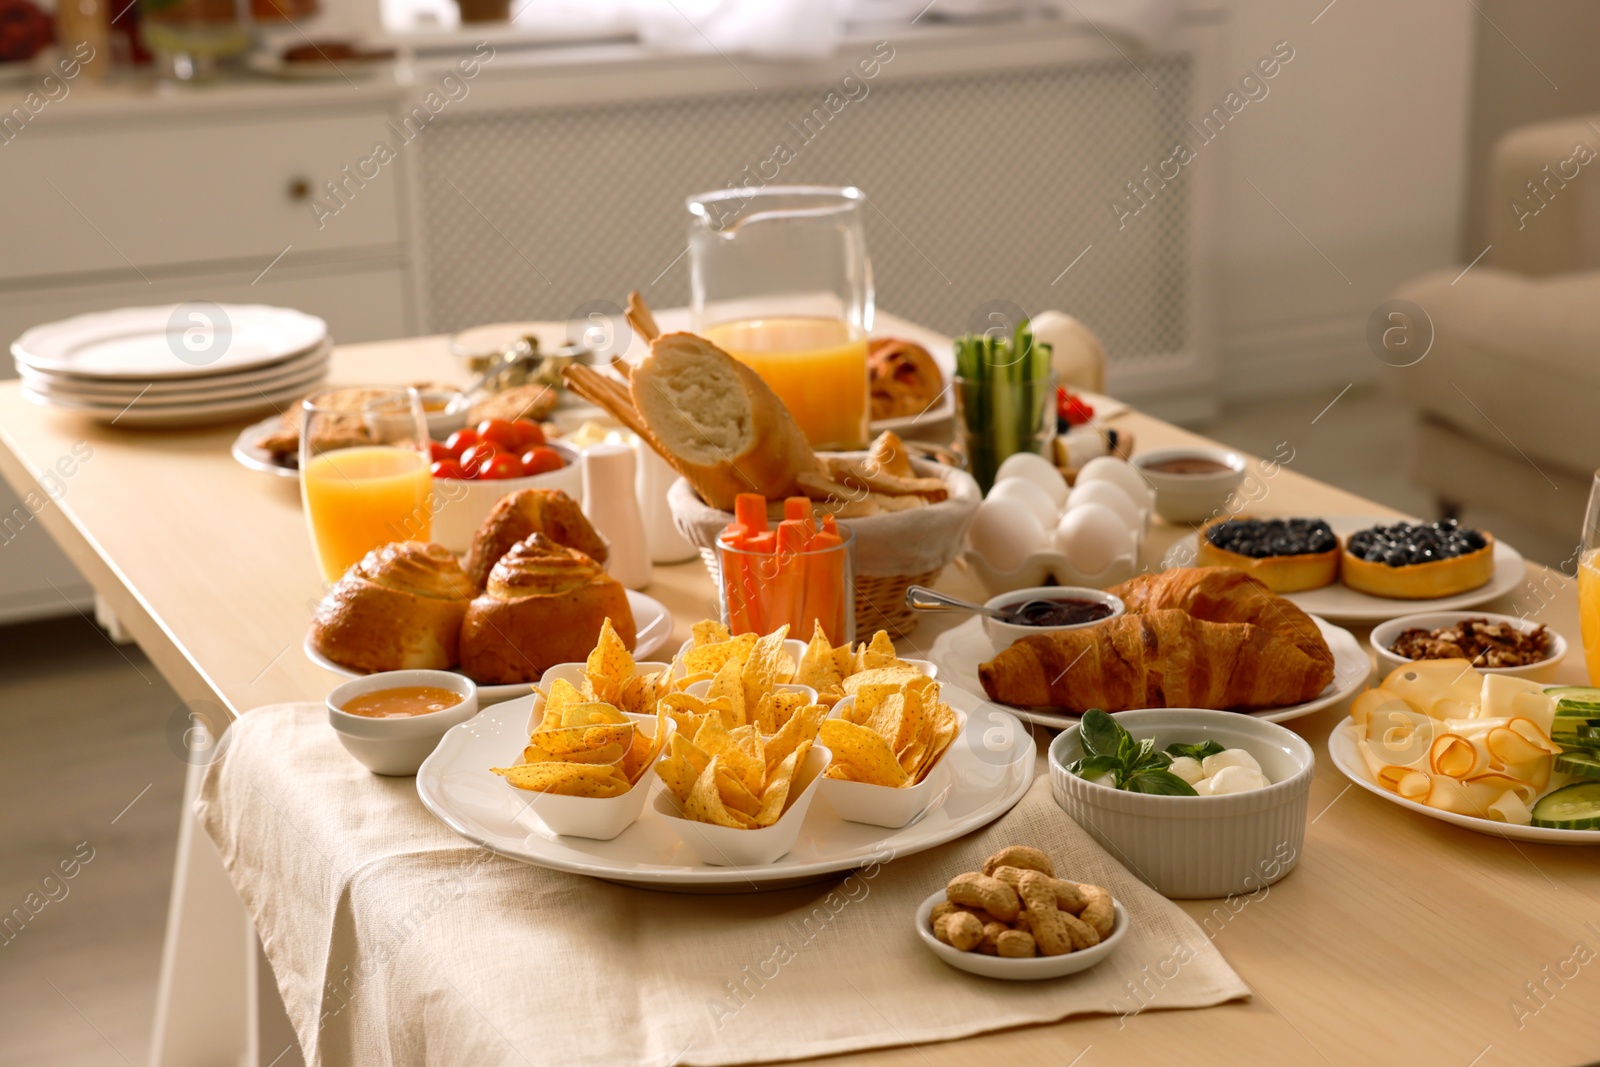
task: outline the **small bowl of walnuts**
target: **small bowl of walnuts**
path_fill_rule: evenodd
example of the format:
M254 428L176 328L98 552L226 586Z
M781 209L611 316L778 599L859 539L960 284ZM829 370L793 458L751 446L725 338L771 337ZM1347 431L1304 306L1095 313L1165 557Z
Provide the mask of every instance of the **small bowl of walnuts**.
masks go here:
M1122 904L1099 886L1057 878L1052 860L1042 851L1031 846L1015 845L1001 849L986 860L982 870L960 874L919 906L916 921L918 935L940 959L951 966L977 975L1006 980L1037 980L1073 974L1095 966L1113 953L1128 931L1129 918Z
M1369 636L1382 674L1422 659L1468 658L1480 673L1522 677L1537 681L1549 681L1569 648L1561 634L1529 619L1509 615L1467 611L1446 611L1402 616L1376 625Z

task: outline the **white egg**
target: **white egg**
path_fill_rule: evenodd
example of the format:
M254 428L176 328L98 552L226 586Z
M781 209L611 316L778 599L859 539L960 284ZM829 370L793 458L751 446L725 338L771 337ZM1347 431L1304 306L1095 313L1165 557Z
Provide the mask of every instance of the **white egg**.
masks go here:
M1017 452L1002 462L995 475L996 486L1010 479L1022 479L1033 483L1048 495L1058 510L1064 504L1068 490L1066 481L1050 461L1037 454L1028 452Z
M970 545L993 566L1002 571L1013 571L1021 567L1030 554L1044 546L1048 537L1045 528L1026 505L1016 500L990 498L979 505L968 534Z
M1129 528L1136 529L1142 525L1142 516L1138 506L1121 487L1111 482L1102 480L1078 484L1069 494L1066 506L1068 510L1091 503L1101 504L1117 512Z
M1210 785L1210 795L1222 795L1247 792L1263 788L1271 783L1260 772L1241 765L1230 765L1222 768L1206 780Z
M1134 501L1149 501L1151 491L1141 474L1127 461L1111 456L1102 456L1090 460L1080 470L1075 483L1080 486L1088 482L1107 481L1121 489Z
M1056 530L1056 546L1079 571L1088 577L1104 573L1118 557L1131 551L1130 528L1117 513L1101 504L1087 503L1066 512Z
M1192 757L1183 756L1174 758L1169 768L1172 773L1186 782L1193 785L1205 777L1200 762Z
M1055 527L1060 509L1047 493L1032 481L1022 478L1012 478L995 485L988 496L988 500L1013 500L1026 506L1038 521L1044 531Z
M1246 749L1230 748L1218 753L1205 757L1202 765L1205 776L1214 776L1224 768L1232 766L1244 767L1260 774L1261 769L1254 757Z

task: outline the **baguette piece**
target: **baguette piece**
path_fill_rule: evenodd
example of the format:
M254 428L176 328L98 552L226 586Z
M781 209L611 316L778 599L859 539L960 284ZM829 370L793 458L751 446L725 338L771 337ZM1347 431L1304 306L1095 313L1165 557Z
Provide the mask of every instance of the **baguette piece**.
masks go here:
M757 374L703 338L689 333L668 333L653 340L649 357L634 370L629 385L630 397L656 448L692 484L709 506L732 512L737 493L758 493L770 499L802 494L798 475L822 470L819 462L788 410Z

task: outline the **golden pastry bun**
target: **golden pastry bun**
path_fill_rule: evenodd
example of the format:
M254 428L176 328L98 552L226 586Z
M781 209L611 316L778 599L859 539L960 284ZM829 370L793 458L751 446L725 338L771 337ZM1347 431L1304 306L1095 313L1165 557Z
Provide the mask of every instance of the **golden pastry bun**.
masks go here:
M480 684L506 684L537 681L551 665L584 661L594 647L607 617L628 649L635 647L636 626L623 586L605 574L599 563L581 552L558 544L543 534L535 533L506 552L491 570L484 593L470 603L460 630L461 670Z
M507 494L498 501L475 535L464 568L476 591L485 589L494 566L511 548L536 533L541 533L557 544L576 549L602 564L607 560L607 546L584 515L578 503L562 490L528 488Z
M439 545L407 541L390 543L370 552L347 572L324 597L312 621L310 636L313 647L327 659L351 669L367 673L404 669L449 669L459 662L459 631L474 589L451 552Z

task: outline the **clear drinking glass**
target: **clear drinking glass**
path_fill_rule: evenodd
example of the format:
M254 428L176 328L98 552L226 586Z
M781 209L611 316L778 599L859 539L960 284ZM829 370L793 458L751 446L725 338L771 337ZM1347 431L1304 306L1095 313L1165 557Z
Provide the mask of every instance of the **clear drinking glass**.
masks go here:
M1018 452L1033 452L1051 459L1056 429L1056 380L1053 373L1040 378L1012 380L1002 378L974 379L954 377L952 382L959 442L967 460L968 469L985 493L991 488L997 470L1007 457Z
M846 527L838 527L838 544L802 551L774 547L765 551L731 547L719 538L717 547L720 618L734 635L746 633L768 634L786 623L792 638L809 640L818 622L834 646L851 644L855 637L855 592L853 567L854 533Z
M319 393L303 402L300 453L302 499L316 554L326 582L335 582L368 552L389 542L430 539L432 510L429 438L421 396L415 389L379 391L358 410L331 404L332 392ZM346 398L350 390L338 390Z
M1600 685L1600 472L1597 472L1592 485L1585 518L1582 546L1578 570L1578 585L1581 633L1590 685Z
M781 399L815 448L839 450L865 448L869 437L868 335L874 315L874 291L862 220L865 195L853 187L773 186L760 189L727 189L688 197L692 328L756 371Z

